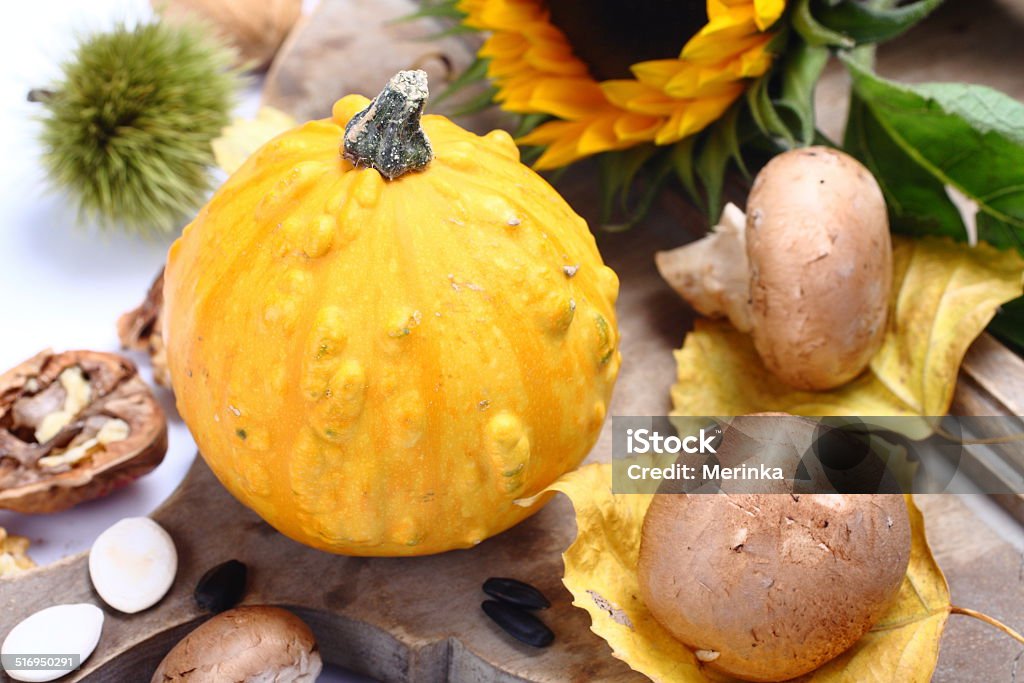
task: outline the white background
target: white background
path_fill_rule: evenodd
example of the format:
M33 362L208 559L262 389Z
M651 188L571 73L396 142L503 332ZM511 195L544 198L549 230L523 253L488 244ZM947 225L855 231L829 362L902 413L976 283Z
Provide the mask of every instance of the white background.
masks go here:
M118 351L115 325L118 315L138 305L163 262L172 237L142 239L77 223L73 205L48 189L40 162L38 106L24 100L29 88L49 86L59 75L59 64L71 52L76 34L111 28L119 20L135 21L153 16L145 0L33 0L5 4L0 13L0 240L0 373L46 348ZM124 516L146 515L173 491L195 457L195 444L175 411L170 393L158 388L157 393L168 413L170 447L162 464L151 474L104 499L50 516L26 516L0 510L0 527L32 539L31 557L41 565L88 548L102 530ZM246 94L238 106L238 115L252 115L258 102L258 82ZM153 382L145 354L128 354L139 366L145 380ZM321 682L351 680L335 672L323 675Z

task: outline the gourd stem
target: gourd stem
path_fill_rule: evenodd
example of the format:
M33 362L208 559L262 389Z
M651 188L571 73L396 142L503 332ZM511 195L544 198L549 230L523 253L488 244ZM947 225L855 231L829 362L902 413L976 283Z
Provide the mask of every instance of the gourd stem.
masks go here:
M393 77L367 108L354 115L345 128L341 155L357 166L372 167L391 181L410 171L424 169L433 158L431 146L421 126L421 116L428 96L427 77L423 70L400 71Z

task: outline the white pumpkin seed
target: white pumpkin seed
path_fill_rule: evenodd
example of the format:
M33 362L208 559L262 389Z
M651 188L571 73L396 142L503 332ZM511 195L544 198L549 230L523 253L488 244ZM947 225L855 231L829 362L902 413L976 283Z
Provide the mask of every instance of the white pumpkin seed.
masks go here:
M171 536L157 523L146 517L125 518L104 531L93 544L89 558L90 577L98 594L109 606L126 613L135 613L153 606L166 594L173 582L177 568L177 553Z
M92 604L66 604L49 607L34 613L20 622L8 633L0 647L0 653L5 664L16 655L35 655L49 657L56 655L78 655L80 662L84 662L91 654L98 643L103 625L104 615L101 609ZM15 669L12 662L12 668L6 670L9 677L17 681L36 682L51 681L66 675L75 667L60 669Z

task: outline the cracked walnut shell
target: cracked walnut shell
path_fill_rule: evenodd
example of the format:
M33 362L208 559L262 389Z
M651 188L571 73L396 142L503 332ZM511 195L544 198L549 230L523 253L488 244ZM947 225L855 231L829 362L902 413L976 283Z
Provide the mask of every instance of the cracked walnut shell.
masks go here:
M52 513L104 495L153 470L162 460L167 448L167 426L163 411L131 362L114 354L86 351L72 351L56 354L47 349L0 376L0 507L26 513Z
M13 576L36 566L34 561L26 554L30 543L28 539L20 536L9 535L4 528L0 526L0 578L7 576Z

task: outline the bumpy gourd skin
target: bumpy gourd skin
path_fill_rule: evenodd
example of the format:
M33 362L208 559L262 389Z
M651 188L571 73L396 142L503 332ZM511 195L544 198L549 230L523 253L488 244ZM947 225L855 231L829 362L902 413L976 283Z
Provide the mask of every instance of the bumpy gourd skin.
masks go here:
M332 552L357 555L420 555L473 545L538 511L512 502L534 494L582 461L599 435L620 363L614 308L619 280L602 262L588 226L545 181L521 163L513 140L502 130L479 137L436 115L422 118L437 158L425 169L387 182L375 169L354 168L338 154L344 126L369 100L353 95L336 102L331 119L310 122L269 142L226 182L169 251L165 288L168 361L179 409L212 470L229 491L283 533L303 543Z

